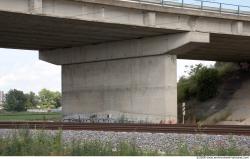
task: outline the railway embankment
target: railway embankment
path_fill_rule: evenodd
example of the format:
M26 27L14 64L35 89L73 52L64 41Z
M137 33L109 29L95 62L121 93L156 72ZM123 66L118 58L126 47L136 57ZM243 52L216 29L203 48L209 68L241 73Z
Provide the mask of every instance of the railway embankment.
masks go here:
M218 135L196 134L185 134L167 133L163 133L123 132L94 131L79 130L81 131L71 130L56 131L50 130L43 130L42 132L47 134L50 136L56 136L56 134L61 133L63 142L68 143L74 141L82 142L91 141L98 141L111 144L115 147L117 145L122 142L127 142L132 144L139 148L147 150L172 153L182 150L195 151L202 149L216 150L221 149L238 149L245 152L250 154L250 136L226 135ZM16 130L4 129L0 129L0 137L8 136L12 133L16 133ZM34 135L39 134L42 130L30 130L31 134Z

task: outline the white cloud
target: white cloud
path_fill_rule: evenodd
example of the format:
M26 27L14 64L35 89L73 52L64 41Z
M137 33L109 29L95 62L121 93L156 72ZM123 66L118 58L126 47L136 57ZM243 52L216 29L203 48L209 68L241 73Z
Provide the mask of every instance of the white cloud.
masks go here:
M0 62L0 66L1 68L0 71L0 90L4 90L6 92L10 89L16 89L21 90L25 92L33 91L37 93L39 91L43 88L45 88L56 91L61 91L61 67L59 66L54 65L38 60L37 55L38 57L37 52L32 52L34 53L32 58L27 59L13 59L9 62L9 66L2 66ZM2 58L1 60L10 60L10 58L6 58L7 56L6 57L5 55L5 59ZM26 54L25 56L31 56ZM13 61L15 61L13 65L12 66ZM10 55L12 51L10 50ZM22 52L20 49L20 53ZM0 57L1 59L1 55L0 53Z

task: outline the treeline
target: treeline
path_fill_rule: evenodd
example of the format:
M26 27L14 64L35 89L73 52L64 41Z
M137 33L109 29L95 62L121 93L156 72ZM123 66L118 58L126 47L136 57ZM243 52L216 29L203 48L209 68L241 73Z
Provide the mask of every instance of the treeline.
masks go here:
M37 109L35 108L48 109L57 108L61 106L61 97L62 97L60 92L54 92L46 89L42 89L37 95L33 92L27 93L25 94L24 92L19 90L14 89L12 90L11 90L6 94L4 104L3 103L4 110L9 111L16 111L18 112L25 111L28 109Z
M178 103L186 102L192 99L199 100L197 101L203 102L216 96L218 92L218 88L220 83L225 76L238 69L239 68L238 64L234 63L230 63L216 62L215 65L208 67L201 64L196 65L194 66L190 66L188 74L188 76L185 76L181 77L178 83Z
M188 69L188 75L186 76L181 77L179 81L177 86L178 96L178 121L182 121L182 103L186 103L187 104L186 108L187 112L188 112L186 116L194 116L195 108L196 107L193 107L192 103L197 102L204 102L217 96L219 88L221 83L223 83L223 79L230 75L235 71L239 69L242 69L239 64L235 63L230 63L216 62L215 65L209 67L204 65L200 64L194 66L190 66Z

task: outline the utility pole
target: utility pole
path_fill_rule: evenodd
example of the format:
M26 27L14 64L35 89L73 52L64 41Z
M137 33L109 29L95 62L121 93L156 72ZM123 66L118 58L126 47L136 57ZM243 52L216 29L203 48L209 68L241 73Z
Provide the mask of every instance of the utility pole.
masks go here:
M185 120L186 110L186 103L184 103L186 102L182 103L182 107L183 117L183 124L185 124Z

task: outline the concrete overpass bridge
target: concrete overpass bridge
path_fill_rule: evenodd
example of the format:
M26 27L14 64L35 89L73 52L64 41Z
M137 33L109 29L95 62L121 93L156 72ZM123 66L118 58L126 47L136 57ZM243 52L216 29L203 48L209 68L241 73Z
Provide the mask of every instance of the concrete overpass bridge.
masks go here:
M223 9L223 4L219 3L219 8L205 4L206 2L199 2L201 5L175 2L154 0L134 1L110 0L0 0L0 47L7 48L38 50L40 59L58 65L62 65L62 78L63 110L65 115L76 114L82 114L87 117L94 113L101 117L111 114L113 119L118 119L124 116L136 121L145 120L156 122L163 120L171 120L176 121L177 109L176 58L187 59L232 61L250 61L250 15L247 7L236 6Z

